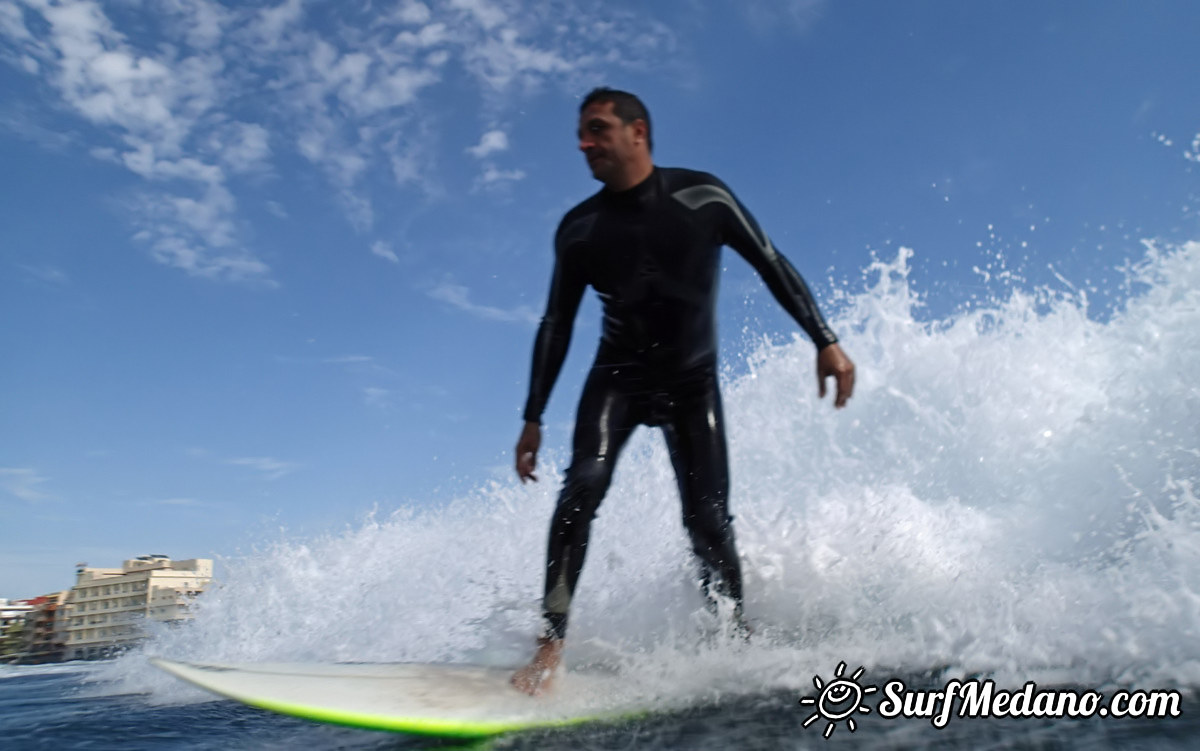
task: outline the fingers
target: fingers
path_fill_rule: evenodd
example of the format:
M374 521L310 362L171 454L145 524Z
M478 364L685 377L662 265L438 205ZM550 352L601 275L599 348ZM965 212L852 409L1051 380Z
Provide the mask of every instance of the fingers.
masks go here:
M835 402L835 408L840 408L844 407L853 394L855 379L855 371L853 365L848 364L848 367L840 369L836 374L836 382L837 390Z
M844 407L852 395L855 381L855 366L836 344L831 344L818 354L817 368L819 385L819 397L824 398L827 390L826 379L832 376L835 380L836 390L834 407L839 409Z
M837 393L835 403L835 408L840 408L844 407L847 401L852 395L854 379L853 371L848 373L842 373L837 376Z
M533 422L527 422L522 432L515 449L516 459L516 471L523 484L528 480L536 482L538 478L533 473L536 466L537 451L540 445L540 424Z
M534 472L537 462L537 450L523 443L518 445L516 452L517 457L516 462L516 471L523 484L529 479L537 483L537 478Z
M522 451L518 449L517 454L516 469L517 473L523 484L529 479L537 483L537 478L534 472L536 465L536 453L528 451Z

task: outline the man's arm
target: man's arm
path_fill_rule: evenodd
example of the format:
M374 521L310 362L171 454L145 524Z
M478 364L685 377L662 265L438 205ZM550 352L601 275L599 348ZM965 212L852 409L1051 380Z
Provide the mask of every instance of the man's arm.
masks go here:
M758 273L775 298L809 336L819 351L836 342L837 338L825 321L805 281L786 258L778 252L750 213L724 184L714 178L714 183L708 188L725 200L720 200L725 217L722 227L722 240L746 259Z
M574 321L586 284L576 268L565 256L561 228L555 243L556 259L546 311L542 319L535 341L529 391L524 413L525 424L515 450L516 470L521 481L538 480L533 473L540 444L540 420L550 394L567 354Z
M675 197L693 208L709 203L719 203L723 218L720 226L722 240L748 261L761 277L775 298L812 340L818 351L817 372L820 397L825 395L825 378L833 376L837 385L835 406L841 408L852 394L854 382L854 365L841 350L836 336L826 323L808 287L801 276L784 256L776 251L771 242L750 213L721 181L709 175L709 181L678 192Z
M568 350L575 318L586 284L575 265L565 254L560 232L555 244L556 256L546 310L539 327L535 340L528 397L523 415L526 422L539 423L554 384L559 374Z

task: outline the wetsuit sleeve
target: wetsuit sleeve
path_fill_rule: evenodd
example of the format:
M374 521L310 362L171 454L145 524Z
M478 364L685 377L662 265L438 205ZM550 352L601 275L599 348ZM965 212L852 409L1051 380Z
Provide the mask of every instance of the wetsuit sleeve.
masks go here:
M726 194L729 199L720 201L725 216L721 228L723 242L733 248L757 271L774 297L808 335L819 350L839 340L826 323L805 281L785 257L776 251L771 242L750 213L724 184L714 178L713 188Z
M528 422L539 422L567 354L575 318L586 284L580 271L567 255L561 226L555 240L555 262L546 310L539 327L535 341L529 391L523 418Z

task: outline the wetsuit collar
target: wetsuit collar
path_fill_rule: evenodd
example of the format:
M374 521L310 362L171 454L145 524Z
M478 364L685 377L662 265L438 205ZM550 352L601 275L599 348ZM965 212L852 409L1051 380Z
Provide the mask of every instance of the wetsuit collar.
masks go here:
M600 194L603 199L612 205L630 207L643 207L649 204L659 193L660 174L658 168L654 167L651 172L643 181L632 187L622 191L614 191L606 186L601 190Z

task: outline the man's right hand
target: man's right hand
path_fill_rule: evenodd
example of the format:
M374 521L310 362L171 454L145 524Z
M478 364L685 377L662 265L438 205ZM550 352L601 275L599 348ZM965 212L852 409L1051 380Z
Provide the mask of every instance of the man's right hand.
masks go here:
M533 473L536 466L537 455L540 445L540 424L536 422L526 422L515 449L516 457L516 471L523 484L528 480L536 482L537 478Z
M835 378L836 387L835 408L841 409L852 395L855 381L855 367L853 363L842 351L838 343L832 343L820 350L817 359L817 374L819 386L819 397L824 399L826 392L826 379L831 376Z

